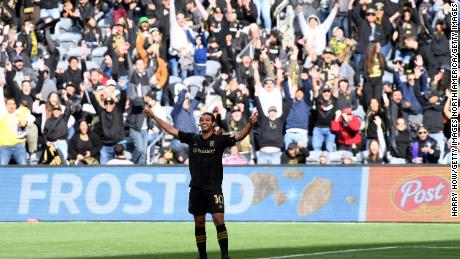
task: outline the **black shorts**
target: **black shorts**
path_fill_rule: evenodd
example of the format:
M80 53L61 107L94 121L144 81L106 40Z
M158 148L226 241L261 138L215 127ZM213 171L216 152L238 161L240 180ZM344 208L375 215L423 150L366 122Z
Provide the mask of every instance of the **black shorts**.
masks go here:
M189 206L188 210L190 214L197 216L205 215L207 213L224 213L224 197L222 193L209 191L200 190L192 188L191 187L189 195Z

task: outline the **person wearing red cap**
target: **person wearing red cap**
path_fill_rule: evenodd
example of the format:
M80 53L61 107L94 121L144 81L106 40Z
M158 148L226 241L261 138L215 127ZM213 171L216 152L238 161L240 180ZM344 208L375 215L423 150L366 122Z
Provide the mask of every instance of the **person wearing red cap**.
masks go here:
M335 119L331 123L331 131L336 132L338 136L338 146L337 150L344 150L351 151L356 154L359 150L359 147L362 143L362 138L359 132L361 124L361 121L357 117L352 114L352 110L349 106L341 110L337 110L335 114Z

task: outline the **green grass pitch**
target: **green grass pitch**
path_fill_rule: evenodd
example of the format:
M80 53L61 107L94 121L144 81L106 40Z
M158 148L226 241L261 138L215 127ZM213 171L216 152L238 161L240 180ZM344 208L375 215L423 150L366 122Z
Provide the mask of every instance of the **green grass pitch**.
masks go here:
M233 259L244 258L367 258L375 259L382 258L431 258L435 259L460 258L460 224L444 224L370 223L246 223L228 222L230 255ZM98 223L73 222L71 223L0 223L0 258L135 258L182 259L197 258L194 236L194 224L189 222L176 222L160 223L136 222L132 223L124 222ZM207 251L210 259L219 258L219 250L214 226L208 221L207 226Z

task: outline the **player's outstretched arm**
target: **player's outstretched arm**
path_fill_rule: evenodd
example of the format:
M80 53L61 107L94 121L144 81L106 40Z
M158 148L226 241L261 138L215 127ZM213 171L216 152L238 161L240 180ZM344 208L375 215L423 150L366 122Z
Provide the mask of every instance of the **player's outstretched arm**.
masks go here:
M243 139L248 135L251 130L253 125L257 122L257 118L258 114L257 112L254 112L250 117L249 121L242 130L235 135L235 141L239 141Z
M178 138L178 130L174 127L161 119L155 115L153 111L147 106L144 109L144 113L149 117L153 119L158 125L168 133L172 135L176 138Z

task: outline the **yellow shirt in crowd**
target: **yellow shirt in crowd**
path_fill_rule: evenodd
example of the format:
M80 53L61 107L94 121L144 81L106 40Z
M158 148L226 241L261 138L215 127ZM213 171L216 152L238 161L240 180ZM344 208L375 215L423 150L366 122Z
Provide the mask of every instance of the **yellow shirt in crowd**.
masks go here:
M0 146L13 146L25 142L25 138L18 138L18 129L20 113L19 115L17 112L13 113L6 112L3 116L0 117L0 130L1 134L0 141Z

